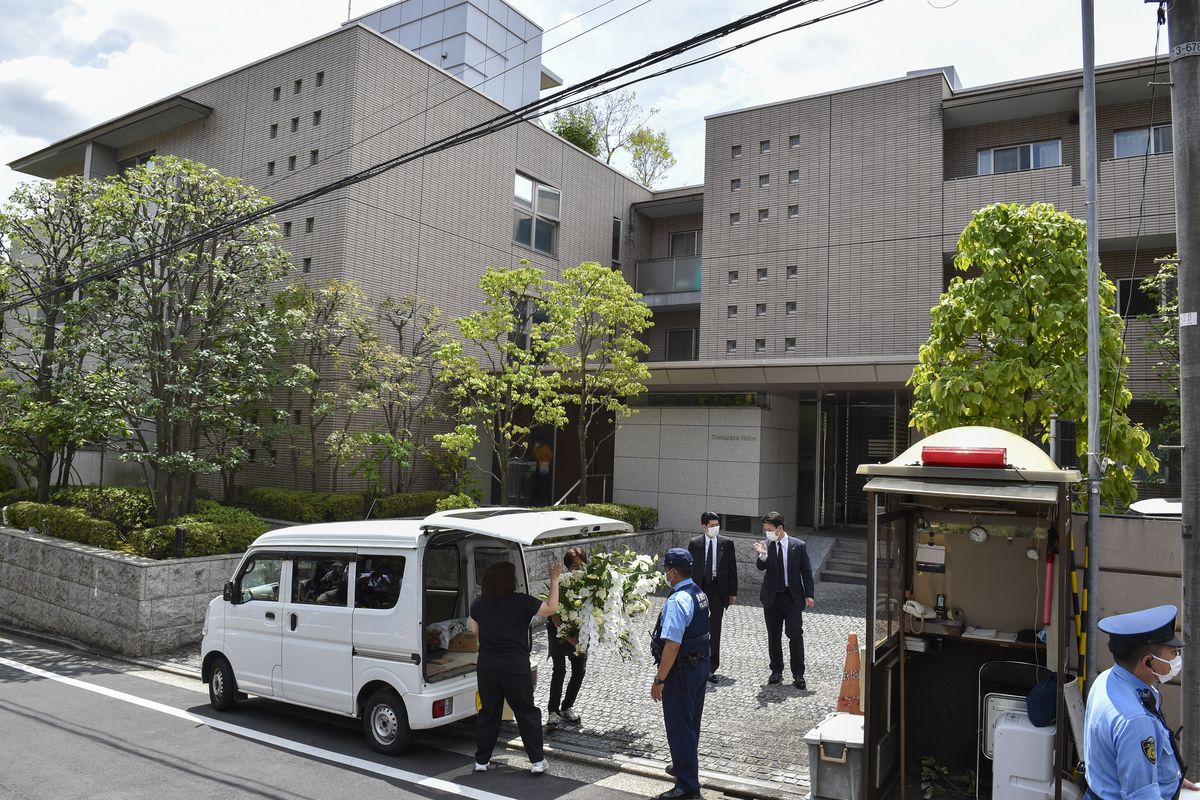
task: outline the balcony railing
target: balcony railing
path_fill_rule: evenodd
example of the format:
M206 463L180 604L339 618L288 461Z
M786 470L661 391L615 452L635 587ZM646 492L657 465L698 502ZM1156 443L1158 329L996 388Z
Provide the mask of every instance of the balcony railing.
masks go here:
M637 263L636 290L645 295L651 295L690 292L699 292L701 288L701 256L689 256L685 257L644 260Z

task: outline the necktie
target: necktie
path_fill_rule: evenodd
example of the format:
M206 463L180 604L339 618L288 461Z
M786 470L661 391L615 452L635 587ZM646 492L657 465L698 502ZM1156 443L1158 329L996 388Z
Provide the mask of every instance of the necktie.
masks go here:
M783 557L781 544L776 540L772 545L775 550L775 572L780 590L786 587L786 578L783 561Z
M717 561L717 542L716 537L713 537L710 543L711 552L707 575L715 579L716 575Z

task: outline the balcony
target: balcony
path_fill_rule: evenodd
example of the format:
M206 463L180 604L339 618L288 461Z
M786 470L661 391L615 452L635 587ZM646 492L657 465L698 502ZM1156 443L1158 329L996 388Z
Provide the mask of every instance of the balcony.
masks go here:
M684 306L693 306L698 308L701 300L701 290L702 260L700 256L644 260L637 262L635 284L636 290L643 295L643 303L652 308L669 308L678 309Z

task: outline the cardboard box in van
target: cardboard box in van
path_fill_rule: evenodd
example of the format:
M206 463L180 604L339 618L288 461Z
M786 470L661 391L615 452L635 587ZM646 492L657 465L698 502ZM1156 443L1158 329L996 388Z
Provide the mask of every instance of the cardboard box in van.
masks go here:
M476 634L469 632L464 632L458 634L451 639L448 649L449 652L478 652L478 640Z

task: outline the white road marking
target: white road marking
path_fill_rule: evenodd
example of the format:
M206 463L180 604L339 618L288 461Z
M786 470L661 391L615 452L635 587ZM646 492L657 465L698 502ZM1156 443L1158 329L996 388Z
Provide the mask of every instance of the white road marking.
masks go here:
M130 694L61 675L0 656L0 664L33 675L161 713L202 726L229 733L304 755L318 758L413 785L475 800L516 800L510 797L399 769L368 760L297 742L242 726L202 716Z

